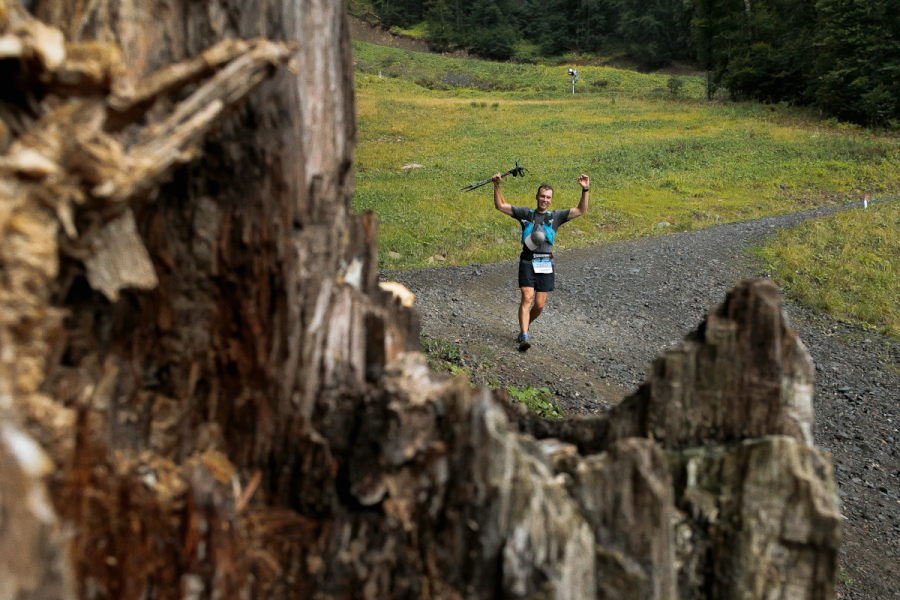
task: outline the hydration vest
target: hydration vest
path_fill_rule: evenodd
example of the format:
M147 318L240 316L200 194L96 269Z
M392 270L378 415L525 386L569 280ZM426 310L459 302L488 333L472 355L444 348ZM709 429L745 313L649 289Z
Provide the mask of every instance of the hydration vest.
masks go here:
M534 251L538 249L544 241L552 245L555 239L555 232L552 227L552 210L543 214L542 230L535 231L535 226L534 222L537 215L542 214L531 208L529 220L522 220L523 227L522 242L529 250ZM543 232L543 236L539 235Z

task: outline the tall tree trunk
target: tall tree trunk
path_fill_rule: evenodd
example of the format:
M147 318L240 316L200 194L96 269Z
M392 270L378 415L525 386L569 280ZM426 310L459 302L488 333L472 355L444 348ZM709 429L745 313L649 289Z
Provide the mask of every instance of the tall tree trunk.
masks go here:
M73 527L72 557L81 596L132 597L151 589L177 595L187 574L201 576L204 590L234 591L228 581L247 583L249 570L272 564L271 550L248 554L244 537L264 538L279 519L303 532L304 517L328 515L337 503L333 451L312 426L315 419L349 419L347 398L362 398L367 382L397 352L418 347L416 317L376 286L377 225L372 215L350 215L355 127L350 49L341 2L262 2L239 8L230 2L33 2L33 14L65 34L66 48L53 30L32 21L34 48L23 55L21 75L59 79L99 40L122 48L105 80L110 100L79 120L106 119L98 135L115 134L125 152L193 104L206 108L210 96L178 102L214 67L215 56L203 56L199 66L190 61L220 40L263 37L300 43L291 66L259 89L198 148L198 158L148 190L126 193L124 215L109 220L98 189L105 173L58 211L67 232L57 235L57 218L34 198L32 212L44 246L9 252L7 266L25 252L46 254L36 302L47 305L39 314L12 322L6 331L25 338L4 382L15 382L19 420L51 454L59 474L49 483L61 519ZM20 121L58 127L51 111L56 95L35 92L26 99L8 98ZM255 497L267 510L237 515L232 490L241 490L260 472ZM14 2L3 5L4 24L14 35L27 20ZM56 155L66 168L83 153L62 148ZM56 44L40 66L28 61L51 42ZM144 157L136 156L121 177L141 170ZM161 148L165 157L191 153L191 149ZM159 93L145 99L140 95L156 85ZM196 554L205 546L208 568ZM207 480L210 472L223 481L215 486ZM180 64L175 73L159 71Z
M604 417L548 423L517 412L498 394L431 373L418 349L417 319L403 290L377 284L377 225L372 215L352 216L354 121L351 62L343 4L336 0L270 0L239 8L228 2L34 2L36 21L9 0L0 0L0 47L15 85L0 93L1 142L0 180L0 598L462 598L832 598L840 521L829 460L810 444L812 365L802 344L784 323L775 287L760 281L743 284L677 349L660 358L643 388Z
M744 0L745 12L747 24L746 27L746 35L748 42L752 40L753 32L753 26L751 8L751 4L750 0Z

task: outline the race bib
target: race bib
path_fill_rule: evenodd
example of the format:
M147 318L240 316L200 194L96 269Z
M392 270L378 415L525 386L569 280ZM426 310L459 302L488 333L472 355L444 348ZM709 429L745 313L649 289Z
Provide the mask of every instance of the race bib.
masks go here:
M534 259L533 262L533 268L535 273L542 274L548 274L553 272L553 265L551 259Z

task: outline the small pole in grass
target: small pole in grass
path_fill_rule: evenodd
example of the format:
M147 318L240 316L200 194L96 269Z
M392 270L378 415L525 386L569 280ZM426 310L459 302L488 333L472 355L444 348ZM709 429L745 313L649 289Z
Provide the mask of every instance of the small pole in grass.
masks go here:
M576 69L569 68L568 73L572 78L572 94L575 95L575 84L580 78L580 77Z
M867 209L868 201L868 196L865 196L864 199L864 209Z

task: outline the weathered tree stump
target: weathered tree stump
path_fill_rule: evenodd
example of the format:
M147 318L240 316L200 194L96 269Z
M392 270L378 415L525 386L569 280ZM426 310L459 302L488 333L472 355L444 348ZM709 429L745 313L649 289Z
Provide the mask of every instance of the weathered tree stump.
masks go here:
M840 519L829 458L811 445L812 370L807 352L784 320L773 284L745 281L680 347L662 355L639 391L603 417L550 422L519 412L499 393L430 372L418 348L418 319L403 291L377 283L377 224L372 214L351 215L354 116L350 51L342 2L267 0L242 11L224 2L32 2L30 14L13 0L0 0L0 64L12 83L0 95L0 598L500 598L831 598L834 594Z

